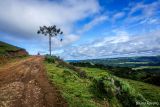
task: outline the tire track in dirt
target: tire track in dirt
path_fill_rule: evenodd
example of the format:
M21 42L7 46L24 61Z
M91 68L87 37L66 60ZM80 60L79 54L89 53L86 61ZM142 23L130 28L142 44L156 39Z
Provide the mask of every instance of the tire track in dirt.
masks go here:
M64 99L61 97L60 93L57 88L50 84L47 77L43 64L43 57L34 56L26 59L24 59L18 62L11 63L6 66L1 67L0 70L0 107L66 107L68 106Z

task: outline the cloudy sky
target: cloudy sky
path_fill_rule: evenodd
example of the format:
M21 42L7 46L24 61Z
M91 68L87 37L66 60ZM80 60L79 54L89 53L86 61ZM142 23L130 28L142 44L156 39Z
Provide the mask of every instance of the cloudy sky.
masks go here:
M131 56L154 55L159 55L160 51L160 0L0 0L0 40L26 49L30 54L37 54L37 52L44 54L48 53L48 37L46 36L36 34L39 27L44 25L48 26L53 25L57 25L57 27L61 28L64 33L63 35L52 39L52 54L60 56L64 59L88 59L97 58L120 57ZM62 42L60 42L60 38L64 38Z

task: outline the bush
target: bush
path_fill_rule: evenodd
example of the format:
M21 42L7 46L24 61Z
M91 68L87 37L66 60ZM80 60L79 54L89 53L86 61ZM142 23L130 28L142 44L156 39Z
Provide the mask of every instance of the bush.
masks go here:
M122 81L120 81L120 85L119 88L120 86L120 91L118 95L117 93L117 97L125 107L139 107L139 105L136 105L136 103L137 101L142 102L146 102L146 99L140 94L133 89L133 88L129 86L130 85Z
M101 99L104 99L106 97L107 93L106 89L105 91L104 81L103 83L103 78L99 79L95 79L94 78L93 83L91 87L91 90L95 96Z
M129 87L131 86L127 83L115 77L110 75L111 76L100 77L102 78L96 79L93 80L92 91L98 98L107 98L109 102L112 101L114 100L112 99L117 99L121 102L124 107L139 107L139 105L136 105L137 100L139 102L146 102L146 99L140 94L133 89L135 88Z
M45 61L47 61L49 63L55 63L55 57L53 56L45 56Z
M78 68L70 64L65 62L62 60L58 60L59 65L63 65L62 66L72 70L76 72L77 73L79 77L83 78L87 78L86 72L81 70L81 69Z
M70 70L66 69L64 69L63 72L65 75L71 75L72 73Z

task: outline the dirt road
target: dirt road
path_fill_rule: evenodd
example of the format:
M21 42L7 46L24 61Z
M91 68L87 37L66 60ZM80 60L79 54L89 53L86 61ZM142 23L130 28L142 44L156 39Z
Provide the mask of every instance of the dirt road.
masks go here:
M34 56L22 60L5 65L2 67L0 67L0 107L65 107L68 105L67 104L61 96L58 90L54 86L50 84L47 78L45 70L42 62L44 58L40 57Z

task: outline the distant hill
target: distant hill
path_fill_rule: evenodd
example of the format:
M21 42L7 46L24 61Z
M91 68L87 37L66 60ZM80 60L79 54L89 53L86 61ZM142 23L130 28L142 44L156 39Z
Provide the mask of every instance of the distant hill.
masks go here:
M82 60L65 60L65 62L80 62Z
M9 59L7 58L11 58L24 56L28 55L28 53L25 49L15 46L12 45L4 42L0 41L0 63L2 63L6 61L7 60Z
M101 64L110 66L114 66L127 67L132 67L147 66L159 66L160 64L160 56L143 56L139 57L125 57L111 58L95 59L82 60L78 62L90 62L96 64Z

